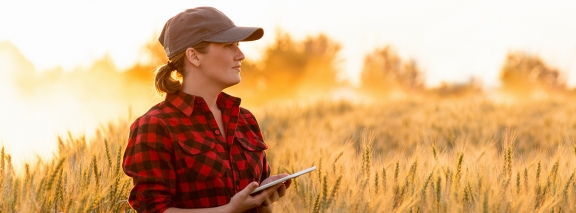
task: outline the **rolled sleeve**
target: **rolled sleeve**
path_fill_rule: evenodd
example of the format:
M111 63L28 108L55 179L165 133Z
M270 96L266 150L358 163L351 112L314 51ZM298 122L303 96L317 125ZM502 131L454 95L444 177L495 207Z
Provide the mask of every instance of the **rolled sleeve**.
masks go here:
M130 129L130 136L123 160L123 169L126 175L130 176L133 180L134 186L130 193L128 200L130 205L138 212L162 212L170 207L171 200L175 194L176 176L174 171L174 167L171 161L172 157L172 141L166 125L162 120L154 116L144 116L135 120Z

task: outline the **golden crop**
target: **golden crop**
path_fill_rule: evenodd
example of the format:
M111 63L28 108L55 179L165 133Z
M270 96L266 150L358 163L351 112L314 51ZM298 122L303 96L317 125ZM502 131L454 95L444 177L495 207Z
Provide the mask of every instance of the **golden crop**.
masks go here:
M269 148L267 155L274 173L290 173L315 165L319 169L294 180L286 196L274 205L277 212L570 212L576 211L576 182L574 178L576 158L575 136L576 122L576 104L570 101L550 100L511 104L498 104L481 98L473 99L431 100L425 99L398 100L382 103L321 102L314 104L291 104L252 110L256 113ZM13 168L10 155L2 150L0 174L0 212L114 212L131 211L126 201L132 182L121 171L121 158L126 142L129 122L119 122L100 128L95 138L68 136L60 140L59 149L52 159L26 163L24 168Z

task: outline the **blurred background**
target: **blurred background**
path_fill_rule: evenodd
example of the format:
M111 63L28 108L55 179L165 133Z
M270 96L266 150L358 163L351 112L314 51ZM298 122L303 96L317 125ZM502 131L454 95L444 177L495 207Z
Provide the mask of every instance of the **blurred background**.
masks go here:
M153 69L167 61L157 38L166 20L185 9L200 6L213 6L224 12L239 26L258 26L264 28L265 36L260 41L241 43L246 58L242 65L242 82L226 91L241 98L244 106L250 108L289 103L311 103L319 101L342 100L353 102L373 102L420 98L435 100L445 98L485 98L501 104L556 98L574 98L576 83L576 29L572 23L576 18L576 3L568 1L545 2L541 1L481 1L472 2L438 1L291 1L280 2L258 0L238 1L107 1L1 1L0 6L0 142L17 162L51 155L56 148L58 135L92 135L95 128L120 120L133 119L163 99L152 88Z

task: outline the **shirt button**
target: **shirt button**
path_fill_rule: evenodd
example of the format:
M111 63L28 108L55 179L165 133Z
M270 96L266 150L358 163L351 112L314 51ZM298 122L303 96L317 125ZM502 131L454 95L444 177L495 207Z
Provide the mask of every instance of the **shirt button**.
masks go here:
M215 134L219 135L221 133L219 132L221 131L217 130L216 129Z

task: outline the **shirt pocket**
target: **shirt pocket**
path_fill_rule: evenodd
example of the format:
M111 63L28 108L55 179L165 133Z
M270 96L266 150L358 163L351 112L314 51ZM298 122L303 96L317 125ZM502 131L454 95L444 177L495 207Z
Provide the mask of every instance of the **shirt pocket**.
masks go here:
M246 178L251 179L260 180L261 176L263 172L263 164L265 155L265 151L268 147L261 139L253 137L244 138L240 136L237 140L238 144L240 144L242 151L241 157L245 160L245 164L248 171L246 171L248 177Z
M200 142L192 140L177 141L182 152L178 161L179 161L182 168L178 169L177 173L183 174L188 181L201 182L217 178L222 177L226 171L224 163L220 155L215 151L215 142L207 140Z
M247 138L241 137L237 139L240 145L245 149L252 152L261 152L268 149L268 146L260 139L256 137L249 137Z

